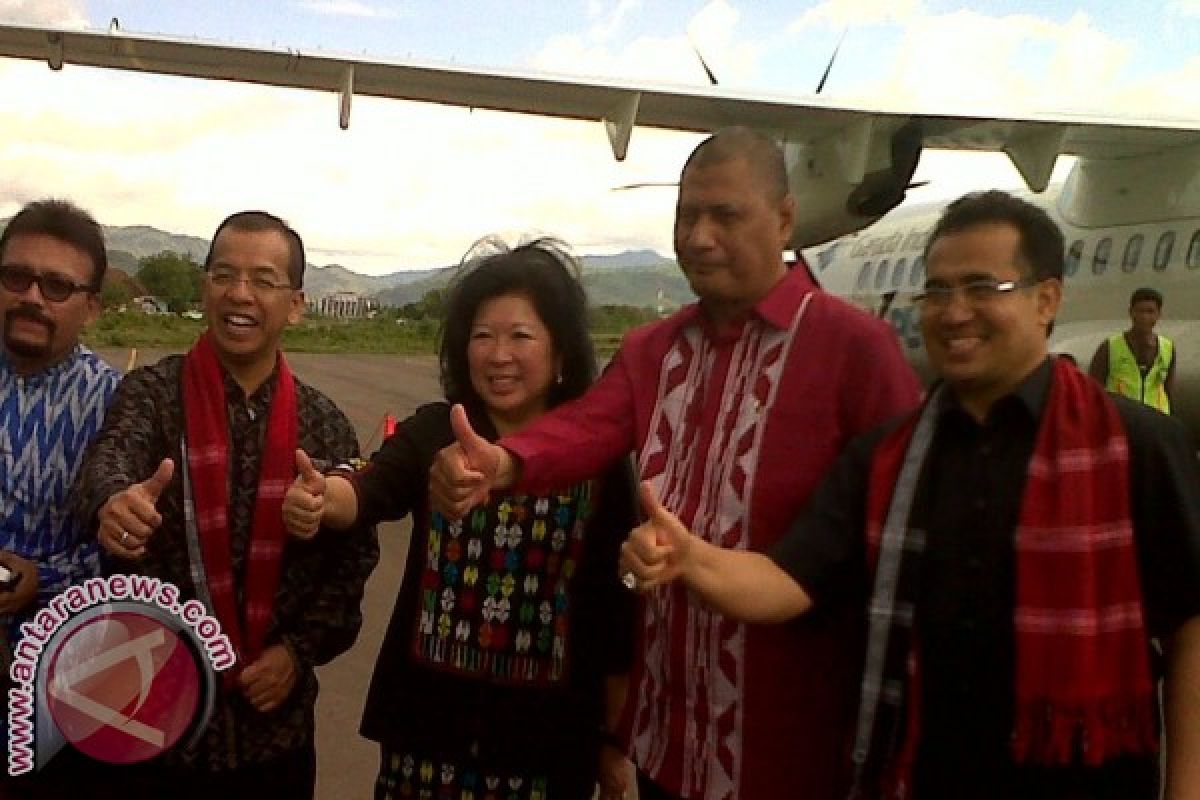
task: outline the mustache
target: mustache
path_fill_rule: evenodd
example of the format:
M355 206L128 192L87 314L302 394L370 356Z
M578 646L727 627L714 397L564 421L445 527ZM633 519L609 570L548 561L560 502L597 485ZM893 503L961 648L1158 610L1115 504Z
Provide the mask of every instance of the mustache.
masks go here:
M7 328L15 318L22 318L42 324L53 330L56 326L54 322L42 309L35 305L26 303L22 304L9 310L5 315L5 327Z

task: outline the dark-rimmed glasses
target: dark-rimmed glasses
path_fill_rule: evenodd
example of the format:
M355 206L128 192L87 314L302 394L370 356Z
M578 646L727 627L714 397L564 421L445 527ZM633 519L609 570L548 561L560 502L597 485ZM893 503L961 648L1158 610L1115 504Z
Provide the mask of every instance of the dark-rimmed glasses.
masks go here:
M279 290L289 290L294 288L291 283L282 283L274 281L274 276L266 273L256 273L248 275L244 275L234 270L221 268L214 268L207 272L208 279L213 286L223 291L228 291L238 284L247 283L252 291L262 293Z
M0 285L10 292L21 294L29 290L32 285L37 284L40 292L45 299L52 302L61 303L67 301L73 294L81 292L94 292L96 288L92 284L78 283L64 275L55 272L39 273L27 267L18 265L2 265L0 269Z
M927 285L922 292L913 297L913 302L924 308L943 309L951 304L955 295L961 293L968 304L974 307L985 306L1014 291L1035 286L1039 281L1030 279L998 281L991 279L980 279L957 285Z

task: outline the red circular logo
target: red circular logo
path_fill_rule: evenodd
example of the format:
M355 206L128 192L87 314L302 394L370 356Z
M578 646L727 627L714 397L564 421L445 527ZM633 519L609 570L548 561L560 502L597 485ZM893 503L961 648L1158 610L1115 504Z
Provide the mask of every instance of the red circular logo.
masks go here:
M125 764L149 760L171 747L188 731L196 717L201 695L201 677L195 652L181 637L180 633L154 617L132 611L105 612L79 625L59 646L48 667L46 699L51 716L64 738L85 754L102 761Z

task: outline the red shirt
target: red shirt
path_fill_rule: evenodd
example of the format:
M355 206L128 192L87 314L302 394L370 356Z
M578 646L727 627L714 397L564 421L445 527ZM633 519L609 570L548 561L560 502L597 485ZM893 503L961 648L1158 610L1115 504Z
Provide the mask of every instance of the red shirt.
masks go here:
M534 491L585 479L632 450L636 453L640 478L654 482L660 498L698 535L732 549L766 550L784 533L847 440L918 403L919 388L890 327L815 287L803 269L792 269L742 322L717 331L697 305L628 334L608 370L586 395L547 414L501 443L522 460L522 486ZM631 757L663 788L684 798L766 798L788 788L816 800L839 797L846 787L848 741L857 699L861 631L857 623L815 615L779 626L753 626L731 621L693 601L678 584L647 595L641 627L641 658L634 663L628 719Z

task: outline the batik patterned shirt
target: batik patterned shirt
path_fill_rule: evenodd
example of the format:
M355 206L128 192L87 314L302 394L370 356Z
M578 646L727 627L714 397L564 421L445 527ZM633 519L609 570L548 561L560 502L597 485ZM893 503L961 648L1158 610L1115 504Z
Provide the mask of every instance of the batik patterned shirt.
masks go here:
M168 760L201 770L220 771L271 761L309 745L313 736L317 683L312 669L350 648L362 623L360 605L365 582L378 560L378 544L373 527L340 532L321 531L311 540L285 539L280 577L266 645L283 644L292 652L299 674L291 694L279 709L264 714L253 709L235 688L220 692L210 723L193 748L168 754ZM156 576L179 586L183 600L197 595L185 532L183 489L180 477L181 445L185 431L181 356L169 356L155 365L132 372L121 385L109 415L81 472L77 499L86 518L93 520L100 507L114 494L151 476L165 456L175 460L176 473L157 504L164 522L148 541L145 557L137 561L116 561L114 570ZM245 569L267 423L278 374L274 373L250 396L223 369L229 430L229 493L228 526L238 608L243 608ZM340 462L358 456L357 438L348 420L327 397L297 379L298 445L320 463Z
M0 548L36 563L38 571L38 607L72 584L98 573L96 544L69 505L69 495L87 447L102 424L108 404L120 380L120 374L88 349L78 345L64 360L46 370L29 376L16 373L6 355L0 352Z

